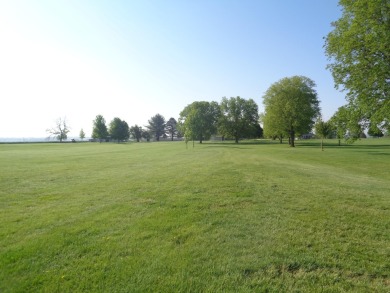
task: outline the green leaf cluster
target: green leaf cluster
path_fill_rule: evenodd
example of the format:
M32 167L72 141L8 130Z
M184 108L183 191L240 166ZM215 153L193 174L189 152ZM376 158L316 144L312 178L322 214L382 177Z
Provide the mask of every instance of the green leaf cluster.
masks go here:
M238 140L243 137L254 137L258 128L259 124L258 119L259 121L258 107L253 99L246 100L238 96L237 98L232 97L228 100L226 97L222 98L220 106L221 110L221 114L219 122L219 133L227 137L233 137L238 144Z
M339 0L342 8L342 15L340 19L332 23L333 29L327 36L325 40L325 52L331 62L327 67L332 73L336 87L346 91L348 101L351 106L356 107L361 111L365 118L371 121L371 123L385 127L390 124L390 24L390 0Z
M102 115L97 115L93 123L92 138L102 140L107 138L108 134L108 132L105 119L104 118Z
M339 107L335 114L331 117L330 122L334 130L336 136L339 140L339 145L341 139L345 139L346 143L351 143L355 142L359 138L363 131L366 126L366 122L363 117L361 111L357 108L350 105Z
M150 134L154 135L155 138L158 142L160 139L160 137L165 135L166 133L166 122L164 117L160 114L156 114L149 120L148 121L149 124L145 127L149 129Z
M142 127L141 127L136 124L136 125L130 127L129 134L130 132L130 136L137 140L138 143L142 137L143 131Z
M201 144L205 140L210 139L211 135L215 134L217 132L218 120L220 116L220 110L219 106L217 102L197 101L188 105L181 111L179 121L179 128L180 132L184 135L186 141L193 140L198 140Z
M294 136L310 132L314 124L316 117L320 114L319 101L314 87L316 86L313 80L303 76L293 76L284 78L271 85L263 97L263 103L265 107L265 112L262 119L265 135L270 137L289 136L291 146L294 146Z
M121 118L116 117L110 122L109 129L109 133L112 139L119 141L117 142L121 141L128 140L130 135L129 131L129 127L126 121L119 119Z

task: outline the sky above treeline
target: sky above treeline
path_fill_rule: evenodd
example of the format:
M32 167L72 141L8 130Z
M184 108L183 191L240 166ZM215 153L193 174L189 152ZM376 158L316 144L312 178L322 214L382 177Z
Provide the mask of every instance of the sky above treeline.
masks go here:
M331 73L325 68L329 62L324 53L324 38L331 30L331 22L337 20L342 14L337 0L190 0L129 1L63 0L0 0L0 137L48 137L46 129L51 128L58 117L66 117L71 129L69 136L78 136L81 128L90 137L94 118L99 114L103 115L108 124L114 117L119 117L131 126L137 124L143 127L153 115L160 113L168 120L171 116L178 120L181 109L195 101L221 101L222 97L239 97L256 100L260 112L264 111L262 97L271 84L285 77L296 75L306 76L315 81L324 120L330 118L339 107L345 104L344 94L335 89Z

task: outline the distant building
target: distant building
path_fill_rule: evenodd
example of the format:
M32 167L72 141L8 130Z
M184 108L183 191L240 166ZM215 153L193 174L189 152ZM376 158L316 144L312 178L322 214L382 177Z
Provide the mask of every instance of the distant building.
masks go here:
M315 137L316 136L312 133L306 133L308 134L304 134L299 137L301 139L311 139Z

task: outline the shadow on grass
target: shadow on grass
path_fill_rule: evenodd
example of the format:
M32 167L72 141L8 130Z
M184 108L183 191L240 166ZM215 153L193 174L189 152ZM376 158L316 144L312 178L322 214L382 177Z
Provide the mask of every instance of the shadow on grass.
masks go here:
M206 141L208 142L203 142L203 144L202 145L206 147L217 148L231 148L244 149L248 149L244 146L257 145L269 145L270 143L261 142L253 141L241 141L238 143L233 142L235 141L222 141L218 142L210 141Z
M349 144L342 142L340 146L337 142L330 142L324 141L323 145L325 149L326 148L335 148L362 149L389 149L390 151L390 140L388 144L384 143L377 144L365 143L365 141L361 141ZM299 147L320 147L321 143L322 142L316 141L298 141L294 144Z
M203 142L203 145L215 145L228 146L233 147L231 146L250 145L272 145L279 144L277 145L281 144L278 142L265 139L260 139L258 140L241 140L237 143L236 144L234 140L216 141L207 141Z

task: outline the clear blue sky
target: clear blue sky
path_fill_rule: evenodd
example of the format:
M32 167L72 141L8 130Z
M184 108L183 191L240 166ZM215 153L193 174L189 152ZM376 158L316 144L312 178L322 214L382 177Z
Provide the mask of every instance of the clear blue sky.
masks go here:
M0 0L0 137L47 137L46 129L54 125L56 118L66 116L72 130L69 136L78 136L81 127L89 137L92 129L92 120L99 114L103 114L108 124L115 116L125 120L130 126L136 124L143 126L151 116L160 113L167 119L171 117L178 119L180 111L191 102L204 100L220 102L221 98L237 96L254 99L263 112L262 96L269 86L283 77L303 74L316 82L324 119L328 119L341 105L345 104L344 95L336 90L330 73L325 67L328 62L324 54L324 38L331 29L330 23L340 17L341 13L336 0L238 0L234 1L200 0L119 1L47 0Z

